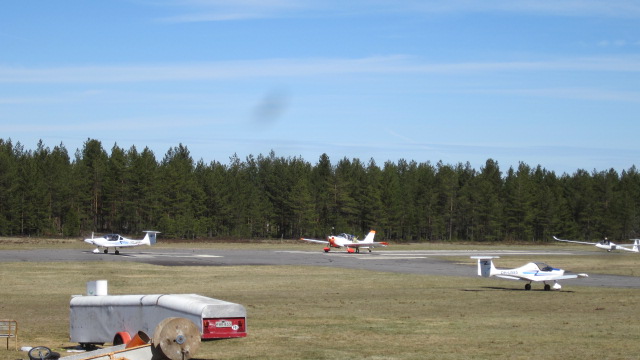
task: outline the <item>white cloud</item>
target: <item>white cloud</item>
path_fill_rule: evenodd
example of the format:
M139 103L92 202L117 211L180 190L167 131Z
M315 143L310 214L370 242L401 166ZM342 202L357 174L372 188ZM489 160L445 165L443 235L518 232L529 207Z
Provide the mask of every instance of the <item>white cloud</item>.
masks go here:
M180 9L181 14L165 17L159 20L167 22L194 22L240 20L263 18L334 16L349 14L360 16L371 14L414 14L418 13L435 14L458 13L494 13L499 12L532 15L593 17L640 17L640 3L633 0L493 0L472 1L464 0L407 0L403 1L385 0L320 1L316 0L237 0L170 0L162 3Z
M356 74L461 74L519 71L573 71L596 72L640 72L640 57L634 56L578 58L567 58L552 60L526 61L431 63L404 56L383 56L379 57L349 58L281 59L247 60L203 63L160 64L146 64L118 66L91 66L35 68L0 66L0 83L130 83L141 82L204 81L232 79L275 78L291 77L300 78L333 75Z
M470 92L481 93L540 97L559 99L569 99L595 101L613 101L635 103L640 103L640 92L636 91L621 91L584 87L580 88L576 87L572 88L562 88L557 88L516 89L508 89L490 90L484 89L475 91L471 90Z
M163 22L178 23L242 20L264 18L281 17L296 11L312 9L311 3L302 1L288 0L265 0L261 1L247 0L239 0L235 1L229 0L179 0L165 2L165 4L172 5L181 9L184 9L182 14L164 17L158 20Z
M632 0L613 0L609 1L595 0L494 0L476 1L452 0L444 2L434 1L421 2L420 8L425 11L452 12L504 12L530 14L571 16L622 17L636 17L640 16L640 3Z

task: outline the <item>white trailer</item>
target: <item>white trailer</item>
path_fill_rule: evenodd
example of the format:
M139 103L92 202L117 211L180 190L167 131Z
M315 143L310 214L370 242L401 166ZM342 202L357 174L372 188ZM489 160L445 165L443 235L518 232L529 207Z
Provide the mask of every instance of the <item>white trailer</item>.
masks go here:
M189 319L198 327L202 340L237 338L246 336L246 310L242 305L195 294L160 294L156 295L117 295L75 296L70 299L70 341L79 343L86 347L96 344L102 344L111 342L115 345L126 343L140 331L151 334L159 323L167 318L176 317Z

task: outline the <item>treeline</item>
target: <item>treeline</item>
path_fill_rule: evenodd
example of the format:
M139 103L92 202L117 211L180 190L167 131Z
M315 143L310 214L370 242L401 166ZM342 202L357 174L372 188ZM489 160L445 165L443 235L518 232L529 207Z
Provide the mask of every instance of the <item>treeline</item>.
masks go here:
M115 232L135 235L144 230L159 230L167 237L190 238L299 238L345 232L361 235L375 228L378 232L377 239L402 241L547 241L554 235L590 240L607 236L611 239L627 239L640 236L640 177L635 166L619 174L615 170L589 172L582 170L558 176L539 165L533 168L524 163L503 173L496 161L489 159L478 171L467 164L420 163L409 161L387 162L380 166L372 160L365 164L358 159L342 158L333 165L324 153L314 165L298 157L289 158L277 157L274 153L241 159L234 155L228 163L195 161L183 144L169 149L160 162L148 148L138 152L135 146L127 150L114 145L108 154L98 140L88 139L72 159L63 145L50 149L40 142L35 150L25 150L22 144L0 139L0 235L45 236L79 236L94 232Z

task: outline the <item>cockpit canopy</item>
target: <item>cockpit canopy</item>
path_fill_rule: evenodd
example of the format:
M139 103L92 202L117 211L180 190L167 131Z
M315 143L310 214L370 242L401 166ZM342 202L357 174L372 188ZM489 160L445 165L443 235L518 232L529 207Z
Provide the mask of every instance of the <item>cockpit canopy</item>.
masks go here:
M123 239L121 235L117 234L107 234L102 237L109 241L118 241Z
M342 233L337 236L344 238L345 238L351 241L357 240L357 237L353 235L344 233Z
M550 266L545 263L539 262L535 263L535 264L539 269L541 271L549 272L554 270L554 268Z

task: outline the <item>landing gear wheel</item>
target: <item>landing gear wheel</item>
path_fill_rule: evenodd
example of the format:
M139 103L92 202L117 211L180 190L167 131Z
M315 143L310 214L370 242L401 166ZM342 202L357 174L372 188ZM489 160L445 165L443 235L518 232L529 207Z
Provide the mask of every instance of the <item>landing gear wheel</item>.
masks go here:
M164 320L157 325L155 329L152 341L155 351L157 351L166 358L172 360L183 360L191 358L191 355L196 353L200 345L201 340L199 330L193 322L184 318L171 317Z
M119 255L119 250L116 249L115 252L116 255Z
M545 284L544 286L544 290L546 291L550 291L551 290L551 286L549 284Z
M104 254L107 254L108 253L108 249L104 249L103 253L104 251Z
M526 284L525 286L525 290L527 291L531 290L531 284Z

